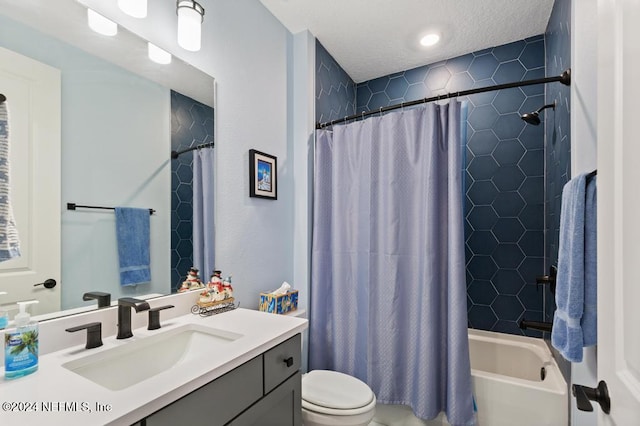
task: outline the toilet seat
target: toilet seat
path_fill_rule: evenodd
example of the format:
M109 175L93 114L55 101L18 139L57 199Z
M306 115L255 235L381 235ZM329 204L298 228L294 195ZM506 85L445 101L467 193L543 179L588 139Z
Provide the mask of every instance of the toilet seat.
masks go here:
M371 389L363 382L358 379L339 372L323 370L313 370L302 377L302 407L307 410L333 416L351 416L365 413L374 409L376 402L375 396Z

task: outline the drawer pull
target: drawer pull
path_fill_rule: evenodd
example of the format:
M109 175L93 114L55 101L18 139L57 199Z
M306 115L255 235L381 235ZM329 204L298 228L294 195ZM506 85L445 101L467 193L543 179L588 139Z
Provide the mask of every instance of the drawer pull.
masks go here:
M284 363L285 363L287 367L291 367L293 365L294 361L293 357L289 357L289 358L284 359Z

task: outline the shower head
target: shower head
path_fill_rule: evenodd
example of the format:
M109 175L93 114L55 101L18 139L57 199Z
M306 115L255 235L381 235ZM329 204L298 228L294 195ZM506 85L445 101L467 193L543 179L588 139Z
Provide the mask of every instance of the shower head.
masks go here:
M539 113L537 112L533 112L529 113L526 113L521 115L521 119L525 121L526 123L534 125L539 125L541 121L540 122Z
M527 113L521 115L521 119L525 121L526 123L534 125L539 125L541 122L539 115L539 113L545 109L550 108L555 109L556 104L555 103L545 105L537 110L533 112Z

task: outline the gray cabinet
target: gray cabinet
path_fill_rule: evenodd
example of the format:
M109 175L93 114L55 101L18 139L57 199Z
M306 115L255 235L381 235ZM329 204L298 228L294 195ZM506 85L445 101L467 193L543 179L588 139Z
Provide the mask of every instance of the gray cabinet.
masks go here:
M238 426L258 425L263 426L301 426L301 376L299 372L301 352L301 335L296 335L253 359L158 411L142 421L143 426L171 426L183 424L197 424L217 426L229 425Z
M301 425L301 374L297 371L293 376L277 387L263 398L229 423L228 426L297 426Z

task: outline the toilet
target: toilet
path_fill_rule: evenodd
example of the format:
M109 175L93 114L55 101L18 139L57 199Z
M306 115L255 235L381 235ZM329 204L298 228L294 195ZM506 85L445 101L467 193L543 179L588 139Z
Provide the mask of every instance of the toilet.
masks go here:
M373 418L375 413L376 399L375 395L368 385L356 378L339 372L323 370L314 370L302 376L302 422L304 426L367 426Z

